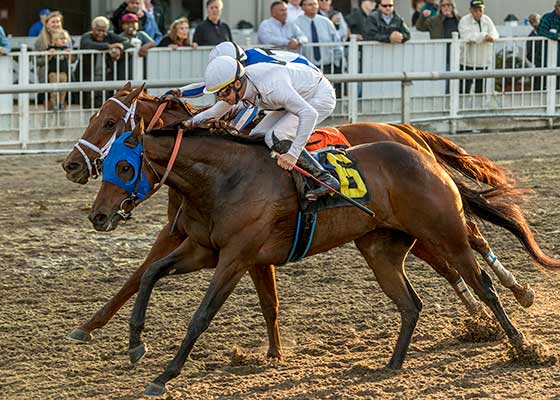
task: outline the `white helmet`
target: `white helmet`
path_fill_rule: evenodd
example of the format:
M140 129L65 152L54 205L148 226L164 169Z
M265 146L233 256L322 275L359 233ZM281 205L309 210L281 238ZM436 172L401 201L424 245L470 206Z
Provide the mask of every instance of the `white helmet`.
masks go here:
M238 61L231 57L227 56L218 56L209 63L205 72L205 82L206 86L203 93L215 93L244 76L245 71L244 67Z
M241 62L247 61L247 56L243 49L239 46L233 42L227 41L219 44L210 52L208 61L210 62L214 60L217 56L228 56L233 58Z

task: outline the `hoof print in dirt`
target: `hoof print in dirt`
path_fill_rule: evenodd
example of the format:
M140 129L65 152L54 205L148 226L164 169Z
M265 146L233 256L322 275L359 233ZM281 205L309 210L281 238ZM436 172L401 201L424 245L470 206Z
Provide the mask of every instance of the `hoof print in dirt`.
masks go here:
M77 328L73 330L73 331L66 335L66 338L72 342L79 344L86 344L92 341L93 338L91 334L79 328Z
M548 366L555 365L558 361L558 357L549 348L542 344L537 342L529 342L520 348L510 347L508 351L508 355L512 362L514 362L530 366Z
M504 336L502 331L494 319L484 316L474 318L470 318L464 321L464 327L457 332L457 337L461 342L476 343L491 342L501 340Z
M144 396L151 397L158 397L163 395L166 391L166 386L155 383L150 383L146 388L144 392Z

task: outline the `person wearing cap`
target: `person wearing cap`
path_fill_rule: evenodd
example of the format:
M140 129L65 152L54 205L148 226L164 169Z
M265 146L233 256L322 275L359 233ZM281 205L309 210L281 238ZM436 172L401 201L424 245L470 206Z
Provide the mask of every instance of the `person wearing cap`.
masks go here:
M273 63L275 64L296 63L302 64L318 71L316 66L303 56L293 52L254 48L244 50L239 46L233 42L227 42L219 43L209 54L209 63L218 56L229 56L237 60L244 66L260 63ZM252 122L258 113L258 109L249 104L234 111L235 117L231 126L239 130L243 129ZM202 96L206 85L204 81L187 85L177 89L172 89L165 93L164 97L168 96L173 97L187 97L189 98ZM215 118L217 114L220 114L224 106L223 102L217 102L214 106L209 109L202 112L200 118L205 119Z
M270 6L271 17L262 21L258 29L258 40L260 44L266 44L284 47L290 50L295 51L299 49L301 45L307 43L307 38L301 30L295 23L287 21L287 7L285 3L281 1L274 1Z
M28 32L28 36L33 37L37 37L40 33L43 28L44 23L47 15L50 13L50 9L44 8L46 9L41 9L39 12L39 20L32 24Z
M217 99L226 104L223 114L240 102L253 104L263 110L269 111L266 115L250 133L250 136L264 137L265 143L272 149L281 154L277 159L277 165L286 170L291 170L298 161L300 165L317 178L338 191L340 183L331 175L305 150L305 146L316 125L332 114L336 104L336 99L334 89L329 81L325 79L321 72L299 63L274 64L270 63L258 63L245 67L238 61L228 56L218 56L208 64L205 74L206 87L204 92L216 95ZM328 189L321 186L306 193L307 198L312 199L328 193ZM204 121L197 115L184 123L188 127L193 127Z
M147 20L147 16L143 9L143 0L125 0L113 13L111 17L111 22L115 33L118 34L122 33L123 29L122 26L122 15L129 13L136 14L139 19L139 24L142 28L146 26Z
M463 49L460 68L467 71L478 70L484 70L492 65L493 51L493 42L499 38L499 34L492 20L488 16L484 14L484 0L471 0L470 5L470 13L461 18L459 24L459 32L461 39L467 41ZM469 93L473 83L472 79L460 80L460 93ZM475 93L484 93L484 79L475 79Z
M123 32L120 34L124 39L123 45L124 44L126 48L128 43L132 48L135 44L135 42L140 44L139 55L140 57L144 57L147 53L149 49L156 46L155 41L145 32L139 30L139 19L136 14L128 13L122 16L121 20Z

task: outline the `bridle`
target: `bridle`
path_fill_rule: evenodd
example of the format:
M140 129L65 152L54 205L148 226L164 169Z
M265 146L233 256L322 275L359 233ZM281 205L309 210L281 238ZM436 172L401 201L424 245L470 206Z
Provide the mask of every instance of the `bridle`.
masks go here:
M122 218L124 222L131 218L133 210L141 203L147 200L157 192L165 183L172 169L180 148L182 141L184 129L179 129L176 138L172 154L169 160L163 177L159 178L159 175L148 159L145 157L142 151L141 155L139 177L132 192L119 205L119 209L115 214ZM142 198L138 198L138 189L143 166L145 161L148 166L156 176L158 178L158 182L148 194ZM130 208L127 212L124 207L130 204Z
M98 178L102 172L102 164L118 134L119 129L117 124L117 127L110 138L108 140L101 148L84 139L79 139L77 143L74 146L83 157L89 172L89 176L93 179ZM136 126L135 118L138 101L136 98L129 107L120 100L115 97L108 98L108 101L112 101L121 107L125 111L122 119L125 125L130 121L131 130L134 130ZM158 108L151 119L147 129L151 130L163 112L168 103L169 102L163 102ZM92 160L91 161L82 147L83 146L97 153L100 156Z

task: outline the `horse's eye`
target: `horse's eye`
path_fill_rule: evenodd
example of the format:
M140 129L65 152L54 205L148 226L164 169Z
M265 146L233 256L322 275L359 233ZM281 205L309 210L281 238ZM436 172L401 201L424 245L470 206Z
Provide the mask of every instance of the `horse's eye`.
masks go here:
M125 182L129 182L130 181L134 178L134 167L127 162L125 161L120 161L117 165L116 171L118 176Z
M115 126L115 122L111 121L107 121L104 126L104 128L109 129L113 128Z

